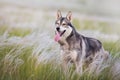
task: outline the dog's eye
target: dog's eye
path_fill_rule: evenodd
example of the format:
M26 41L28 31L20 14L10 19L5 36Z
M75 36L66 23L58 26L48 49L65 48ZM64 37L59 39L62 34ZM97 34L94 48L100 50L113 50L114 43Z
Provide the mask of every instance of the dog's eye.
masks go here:
M59 23L56 23L56 25L59 25Z
M66 23L62 24L64 26L67 24L64 24Z

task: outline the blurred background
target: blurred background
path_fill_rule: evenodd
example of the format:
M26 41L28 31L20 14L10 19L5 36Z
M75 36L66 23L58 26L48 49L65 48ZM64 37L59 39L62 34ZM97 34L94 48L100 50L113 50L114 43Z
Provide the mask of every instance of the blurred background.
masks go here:
M6 27L7 28L10 35L23 36L27 35L26 34L31 32L35 30L38 30L42 32L47 32L51 31L50 36L53 35L54 35L54 22L56 19L56 13L58 9L62 11L63 16L66 16L66 14L68 11L72 11L73 16L72 17L72 22L75 26L81 33L87 34L90 36L96 35L93 33L96 33L103 36L100 37L104 37L108 39L108 35L111 39L119 40L118 39L120 32L120 27L119 29L120 23L120 1L118 0L77 0L36 0L0 0L0 27L2 28L0 31L1 35L4 31ZM21 29L23 33L18 33L14 34L11 30L16 30L18 30L17 31L16 32L22 32L20 31ZM102 35L102 33L104 33L107 35Z

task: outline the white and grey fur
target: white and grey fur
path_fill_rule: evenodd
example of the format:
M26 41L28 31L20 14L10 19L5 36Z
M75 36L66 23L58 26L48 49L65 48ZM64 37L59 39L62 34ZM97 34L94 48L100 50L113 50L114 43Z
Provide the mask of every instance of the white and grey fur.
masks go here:
M100 52L104 53L104 48L103 50L102 44L99 40L92 38L86 37L78 33L71 23L71 19L72 13L70 12L69 11L66 17L62 17L61 13L59 10L57 13L57 19L55 23L56 27L56 28L55 32L62 33L61 36L60 40L57 42L60 44L61 50L63 67L64 67L66 71L67 67L67 65L69 62L73 62L74 63L76 67L76 71L79 73L82 73L83 67L83 65L87 64L88 66L93 60L94 56Z

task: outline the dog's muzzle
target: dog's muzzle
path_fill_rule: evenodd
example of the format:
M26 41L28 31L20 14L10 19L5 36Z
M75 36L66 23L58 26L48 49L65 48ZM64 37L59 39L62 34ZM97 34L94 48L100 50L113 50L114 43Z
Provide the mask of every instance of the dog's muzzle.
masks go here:
M67 30L60 31L60 27L57 27L56 29L57 31L60 35L61 37L66 31Z

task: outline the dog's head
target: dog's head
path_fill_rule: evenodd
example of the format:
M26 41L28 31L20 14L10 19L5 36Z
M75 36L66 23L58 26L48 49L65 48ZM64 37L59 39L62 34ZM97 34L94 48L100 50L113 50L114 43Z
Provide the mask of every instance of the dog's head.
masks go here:
M70 26L71 22L70 23L71 19L71 16L72 14L70 10L67 15L65 16L67 17L62 17L62 15L60 11L58 9L57 16L57 20L55 22L55 27L56 25L55 30L55 41L58 41L56 42L64 40L70 35L72 31L72 27Z

